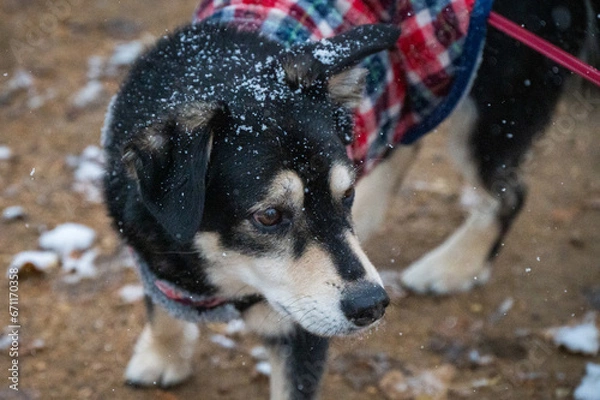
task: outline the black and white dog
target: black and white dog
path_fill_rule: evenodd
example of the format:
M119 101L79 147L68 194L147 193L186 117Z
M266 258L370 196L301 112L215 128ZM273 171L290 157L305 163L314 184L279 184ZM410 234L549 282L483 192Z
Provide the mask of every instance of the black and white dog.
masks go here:
M375 230L415 151L400 145L373 171L358 181L355 165L348 159L347 146L353 137L352 108L359 104L367 76L355 66L369 56L395 47L400 31L391 25L362 25L326 40L302 43L288 48L258 32L217 23L195 23L163 38L135 64L124 84L109 106L103 137L108 163L105 181L105 197L116 228L135 253L146 291L149 321L139 339L125 376L132 384L170 386L190 377L198 321L223 321L240 317L263 338L270 351L272 367L271 390L272 399L314 399L326 360L329 336L351 334L371 327L382 317L389 301L379 276L358 242ZM455 128L453 147L466 178L479 187L481 201L467 221L447 242L408 269L403 276L404 284L418 292L447 293L464 290L483 279L503 237L523 203L525 190L517 169L534 136L548 121L567 73L550 62L496 32L490 32L483 59L470 96L461 103L462 125ZM556 0L543 2L499 1L496 9L574 53L583 46L587 21L584 3Z

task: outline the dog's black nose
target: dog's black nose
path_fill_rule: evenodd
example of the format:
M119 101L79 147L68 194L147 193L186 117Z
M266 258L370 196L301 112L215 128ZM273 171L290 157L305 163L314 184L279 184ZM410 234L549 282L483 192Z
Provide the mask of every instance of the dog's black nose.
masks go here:
M355 284L345 291L341 304L341 308L346 317L355 325L361 327L367 326L379 319L384 315L385 309L389 303L389 298L383 287L375 283L366 281L362 281Z

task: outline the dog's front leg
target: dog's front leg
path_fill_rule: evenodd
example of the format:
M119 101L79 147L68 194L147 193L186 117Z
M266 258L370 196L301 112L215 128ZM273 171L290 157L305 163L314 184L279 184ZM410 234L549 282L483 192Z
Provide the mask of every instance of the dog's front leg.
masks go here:
M329 340L312 334L297 326L293 332L285 336L265 338L265 342L269 350L272 369L270 386L271 392L271 400L312 400L317 398L321 380L325 369Z
M199 334L198 327L192 323L175 319L159 306L154 305L150 299L146 298L148 321L135 346L134 353L126 369L125 376L127 383L136 386L154 386L167 387L179 384L188 378L192 372L192 359Z

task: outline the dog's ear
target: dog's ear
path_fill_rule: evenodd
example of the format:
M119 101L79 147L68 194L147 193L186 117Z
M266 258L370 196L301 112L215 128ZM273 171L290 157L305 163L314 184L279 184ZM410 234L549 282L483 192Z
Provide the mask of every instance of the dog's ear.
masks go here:
M334 76L356 65L365 58L378 52L395 47L401 30L391 25L385 24L373 24L360 26L334 37L300 45L285 52L282 58L282 64L286 75L286 79L292 88L297 87L310 87L319 82L325 82ZM349 77L354 81L361 73L354 72L340 79L347 82Z
M218 122L219 115L223 116L223 107L215 104L195 103L178 109L164 118L159 119L137 133L124 149L122 159L130 177L137 181L141 200L152 215L172 237L182 242L192 239L199 228L204 210L205 182L212 141L212 130Z
M366 83L367 70L363 68L352 68L332 76L327 83L328 91L333 101L347 108L354 108L358 106L362 98L362 94Z
M378 52L395 47L401 31L392 25L380 24L373 25L363 25L331 38L294 47L283 54L281 61L287 82L292 89L308 88L320 85L326 88L332 100L344 108L349 109L357 107L361 101L368 71L362 68L354 68L357 64L365 58ZM336 117L339 125L340 138L344 144L349 144L353 141L352 130L352 119L346 110L340 108Z

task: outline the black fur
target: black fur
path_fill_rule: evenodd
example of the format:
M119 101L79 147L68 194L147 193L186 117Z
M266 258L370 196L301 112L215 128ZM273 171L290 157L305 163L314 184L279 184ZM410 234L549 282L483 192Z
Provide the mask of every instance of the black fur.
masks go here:
M520 167L534 140L549 123L556 104L563 91L569 72L544 56L491 27L488 33L482 61L471 94L476 104L479 117L470 141L472 157L476 164L480 180L485 189L500 200L499 219L502 231L489 257L494 258L498 253L503 239L520 210L525 200L527 189L521 177ZM542 2L505 0L495 2L494 11L523 26L527 29L576 56L581 52L589 29L585 1L551 0Z
M282 337L267 338L265 342L272 351L277 353L281 359L285 360L284 369L284 373L287 377L289 396L289 400L310 400L316 398L319 389L322 376L325 370L327 359L327 353L329 346L329 339L316 336L300 328L296 328L296 330L288 336Z

